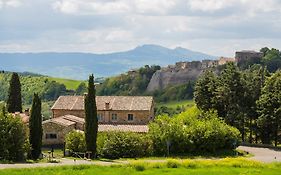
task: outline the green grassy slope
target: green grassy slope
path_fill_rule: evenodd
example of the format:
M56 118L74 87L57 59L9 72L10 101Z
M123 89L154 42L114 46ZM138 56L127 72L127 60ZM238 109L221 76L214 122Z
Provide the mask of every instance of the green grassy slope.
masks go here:
M49 77L47 78L51 81L55 81L57 82L65 85L67 89L72 90L76 90L80 83L84 81L78 80L65 79L61 78Z
M157 103L157 107L164 106L169 107L167 108L172 108L174 109L180 106L181 107L183 106L187 108L190 107L194 106L195 104L193 100L184 100L180 101L172 101L164 103Z

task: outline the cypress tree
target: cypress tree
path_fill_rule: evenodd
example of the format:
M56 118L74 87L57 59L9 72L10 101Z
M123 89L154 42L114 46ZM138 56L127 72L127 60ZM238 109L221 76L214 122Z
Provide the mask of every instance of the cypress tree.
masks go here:
M22 112L22 103L21 90L21 86L19 77L17 73L13 73L10 82L10 86L8 94L7 107L8 112L11 113L18 112Z
M29 121L29 139L31 146L31 158L35 160L38 159L41 153L42 139L42 123L41 104L41 100L38 95L38 94L35 93L33 99L32 107L31 109L31 113Z
M96 97L95 93L96 93L94 82L94 76L92 75L89 76L88 89L88 93L85 97L84 105L85 111L85 135L87 151L90 151L91 153L91 158L94 158L96 154L96 144L98 128L97 110L96 103Z

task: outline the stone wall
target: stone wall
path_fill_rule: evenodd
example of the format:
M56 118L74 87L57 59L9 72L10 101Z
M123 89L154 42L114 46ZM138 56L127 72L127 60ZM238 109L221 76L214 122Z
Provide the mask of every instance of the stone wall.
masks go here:
M99 123L106 124L148 124L149 122L150 121L154 119L154 116L151 111L113 111L110 110L106 111L98 111L98 114L101 114L102 118L103 119L99 121ZM128 121L128 114L132 114L134 120L132 121ZM112 120L112 115L117 115L117 120Z
M57 124L53 122L47 122L42 124L43 131L42 142L43 145L56 145L63 144L65 140L65 136L70 132L75 129L75 123L74 125L64 126ZM46 134L57 134L57 138L55 139L48 139L46 138Z
M98 111L98 114L102 114L102 118L104 118L98 123L109 124L148 124L149 122L150 121L154 119L154 106L152 106L150 111L114 111L110 110L102 111ZM53 110L53 116L54 118L66 115L72 115L82 118L86 117L83 110L79 111L75 110ZM128 114L133 114L134 118L134 120L132 121L128 121ZM117 114L117 121L112 121L112 114Z
M85 116L84 110L70 110L56 109L52 109L53 117L54 118L55 118L66 115L72 115L82 118L86 117Z

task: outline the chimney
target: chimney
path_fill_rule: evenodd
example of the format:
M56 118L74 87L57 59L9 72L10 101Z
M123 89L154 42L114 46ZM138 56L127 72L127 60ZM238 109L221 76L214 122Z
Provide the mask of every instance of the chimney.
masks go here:
M110 104L111 103L107 102L105 104L105 110L109 110L110 108Z

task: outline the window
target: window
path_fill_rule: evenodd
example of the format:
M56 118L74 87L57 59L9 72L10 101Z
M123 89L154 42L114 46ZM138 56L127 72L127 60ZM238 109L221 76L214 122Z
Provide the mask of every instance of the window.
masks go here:
M103 120L103 116L100 112L97 116L98 117L98 121L102 121Z
M128 114L128 121L133 121L134 119L134 118L133 114Z
M112 121L117 121L117 114L113 113L115 114L112 114L112 119L111 117Z
M53 133L48 133L45 135L46 139L57 139L57 134Z

